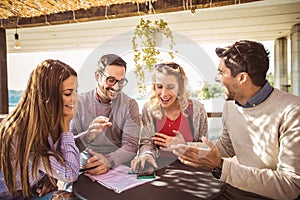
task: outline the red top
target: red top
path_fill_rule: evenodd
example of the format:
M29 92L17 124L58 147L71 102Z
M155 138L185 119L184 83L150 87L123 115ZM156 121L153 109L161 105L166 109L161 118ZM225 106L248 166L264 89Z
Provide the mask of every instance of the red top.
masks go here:
M183 116L181 113L176 120L171 120L165 116L162 117L162 119L158 119L156 122L156 131L170 136L174 136L173 130L178 130L183 136L186 142L191 142L193 141L193 137L190 126L189 125L188 117Z
M181 114L180 114L178 118L173 121L174 120L171 120L164 115L162 118L163 119L158 119L156 122L156 132L163 133L170 136L175 136L175 133L173 133L173 130L176 130L180 132L183 136L186 142L191 142L193 141L193 137L191 129L189 124L188 117L186 117ZM172 153L164 151L160 151L160 154L165 157L173 157L176 156L172 154Z

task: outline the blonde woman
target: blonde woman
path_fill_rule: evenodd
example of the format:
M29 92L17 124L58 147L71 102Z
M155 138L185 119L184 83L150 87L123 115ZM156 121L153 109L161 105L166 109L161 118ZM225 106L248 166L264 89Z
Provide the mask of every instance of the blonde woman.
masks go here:
M174 161L178 158L170 152L170 146L175 144L193 142L199 142L203 136L207 136L208 127L207 120L207 114L203 105L199 101L189 99L189 93L186 88L187 86L187 78L182 67L173 62L171 63L165 63L157 64L154 71L152 91L149 102L144 105L142 112L142 124L143 122L142 136L140 142L139 154L131 163L132 170L135 171L139 165L143 168L148 161L153 167L158 167L156 160L159 158L168 162Z

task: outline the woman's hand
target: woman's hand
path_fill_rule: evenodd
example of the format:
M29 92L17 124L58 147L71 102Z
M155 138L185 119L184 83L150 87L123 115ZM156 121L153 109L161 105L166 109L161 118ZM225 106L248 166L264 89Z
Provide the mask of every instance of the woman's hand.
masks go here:
M40 197L52 191L56 191L58 188L57 186L52 184L48 177L49 176L44 176L39 187L36 188L36 192L38 195Z
M173 133L175 133L175 136L169 136L165 134L161 133L156 133L154 137L152 137L153 140L156 145L160 146L160 150L161 149L165 151L172 151L172 149L170 147L173 145L182 144L186 144L186 142L184 138L180 132L175 130L173 130Z
M137 172L139 169L139 168L143 169L145 166L146 162L150 163L153 167L158 168L157 164L154 158L151 154L147 153L145 153L141 155L134 158L131 162L131 168L133 172Z

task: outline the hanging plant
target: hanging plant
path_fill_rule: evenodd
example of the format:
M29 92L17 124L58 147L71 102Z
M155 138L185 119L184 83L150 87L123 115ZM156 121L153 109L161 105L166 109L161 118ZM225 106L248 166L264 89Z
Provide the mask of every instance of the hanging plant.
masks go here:
M168 53L171 59L175 58L174 57L174 46L175 44L172 32L168 26L168 23L162 19L153 21L149 20L145 20L142 18L139 24L135 28L133 37L132 41L134 54L135 70L135 74L138 80L138 91L140 96L143 97L146 95L145 74L146 71L151 72L155 64L159 63L158 55L160 55L160 51L158 47L162 41L164 37L170 41L168 46L169 50Z

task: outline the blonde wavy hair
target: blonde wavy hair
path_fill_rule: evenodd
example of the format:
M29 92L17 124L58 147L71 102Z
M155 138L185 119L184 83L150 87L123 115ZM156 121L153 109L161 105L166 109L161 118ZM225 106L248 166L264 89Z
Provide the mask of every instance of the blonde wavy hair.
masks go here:
M54 138L58 138L62 131L63 117L62 83L71 76L77 77L75 70L68 65L58 60L45 60L38 65L33 71L30 76L27 87L20 101L16 107L0 124L0 166L4 176L5 183L10 193L13 194L17 193L17 173L20 172L20 176L23 196L28 197L32 195L32 189L30 185L30 173L34 178L38 173L39 164L42 163L52 184L56 185L55 181L51 176L51 166L49 157L53 156L64 164L62 156L59 153L52 150L48 141L49 133ZM32 161L32 169L29 168L29 161Z
M159 74L169 75L173 75L176 79L179 87L177 99L179 103L181 112L185 116L187 116L186 110L188 107L188 101L190 93L189 92L186 88L187 84L187 77L182 67L176 63L174 62L167 62L165 63L161 63L156 65L154 71L154 73L152 77L152 90L150 95L149 108L149 109L153 116L160 120L163 115L163 108L160 106L159 99L156 95L155 91L156 87L156 79Z

